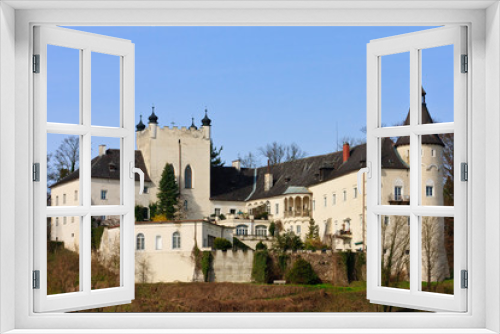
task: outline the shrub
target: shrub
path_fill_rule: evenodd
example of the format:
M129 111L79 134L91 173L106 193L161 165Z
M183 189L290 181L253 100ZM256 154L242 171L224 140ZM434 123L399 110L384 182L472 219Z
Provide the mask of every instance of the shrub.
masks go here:
M270 258L268 254L267 250L261 250L254 253L254 257L252 271L252 278L255 282L262 283L269 283L270 279Z
M227 217L223 214L220 214L219 217L220 220L225 220L226 218Z
M96 250L99 249L101 242L102 237L104 230L104 226L97 226L99 227L91 228L91 248L92 250Z
M233 238L233 250L239 250L246 251L252 248L249 247L249 246L239 240L238 238L234 237Z
M273 222L271 222L268 229L270 237L274 237L276 229L276 224Z
M135 208L135 220L138 221L144 221L146 217L144 215L144 207L140 205L136 205Z
M258 241L260 242L256 244L256 250L267 250L267 248L266 243L265 245L262 241Z
M209 276L212 265L213 257L211 252L209 251L204 251L202 256L201 263L201 267L205 282L209 282Z
M299 257L295 262L290 270L286 275L286 280L294 284L305 284L312 285L321 283L321 281L309 262Z
M303 249L303 243L299 236L295 235L294 233L290 231L282 235L278 235L275 239L273 246L275 249L283 251L292 250L297 251L295 250Z
M227 251L228 249L232 248L232 243L226 239L224 238L215 238L214 243L214 249L219 250Z

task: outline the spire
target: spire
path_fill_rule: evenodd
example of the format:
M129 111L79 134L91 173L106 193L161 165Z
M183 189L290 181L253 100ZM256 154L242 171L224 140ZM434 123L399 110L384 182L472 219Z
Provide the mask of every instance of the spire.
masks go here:
M212 119L208 118L207 112L208 112L206 108L205 110L205 116L202 120L202 125L205 126L211 126L211 120Z
M421 95L422 93L422 104L424 104L425 106L426 102L425 100L426 92L423 87L422 85Z
M192 123L190 127L190 129L198 130L197 129L197 128L194 123L194 117L192 117Z
M153 104L152 109L152 113L149 117L149 124L158 124L158 118L155 114L154 109L155 111L155 107Z
M142 121L142 115L140 115L140 120L138 124L136 126L136 131L141 131L145 129L145 126Z

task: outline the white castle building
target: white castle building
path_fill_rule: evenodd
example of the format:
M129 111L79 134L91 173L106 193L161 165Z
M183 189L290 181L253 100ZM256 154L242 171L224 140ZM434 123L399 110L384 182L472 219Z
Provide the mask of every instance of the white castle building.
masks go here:
M258 168L242 168L238 159L229 167L211 167L211 122L206 112L199 129L194 123L189 127L160 127L154 106L146 127L141 120L136 128L137 147L135 164L145 172L145 194L136 195L136 204L147 208L150 203L156 202L159 183L165 164L172 164L178 184L186 219L176 222L161 222L145 221L136 223L136 248L140 256L149 258L156 271L153 281L191 281L193 277L192 263L189 259L195 243L201 248L211 248L214 238L221 237L231 240L234 235L252 248L259 240L270 239L267 231L272 220L286 231L291 231L305 239L312 218L319 229L320 239L338 251L366 251L366 188L357 189L357 171L366 166L366 144L349 147L346 143L341 151ZM381 202L386 205L408 204L410 200L409 165L409 138L403 136L395 141L387 137L382 144L382 171ZM422 139L422 189L424 205L443 205L443 188L444 184L443 153L444 144L438 135L424 135ZM92 205L119 204L119 173L120 165L119 150L101 148L97 157L92 160ZM78 200L78 183L79 171L75 172L51 186L52 205L74 205ZM51 219L51 239L63 241L68 249L78 249L79 231L73 217ZM439 249L434 259L442 270L432 275L435 280L447 277L448 267L444 245L443 218L434 218L433 239ZM184 264L177 263L176 273L164 272L165 254L178 253ZM116 224L111 223L104 233L101 246L110 249L117 236ZM422 123L433 123L425 102L426 92L422 90ZM396 225L397 217L382 217L384 226ZM407 255L409 244L398 242L399 251ZM408 234L408 226L397 233ZM95 217L99 219L108 219L114 217ZM255 219L262 216L268 219ZM139 183L136 178L136 189Z

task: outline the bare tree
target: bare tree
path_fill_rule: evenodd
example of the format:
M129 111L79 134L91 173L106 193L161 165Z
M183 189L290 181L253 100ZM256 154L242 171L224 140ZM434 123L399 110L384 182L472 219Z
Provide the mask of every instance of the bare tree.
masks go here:
M292 161L304 158L304 157L308 154L300 148L296 143L293 143L286 147L286 154L285 161Z
M410 230L408 224L408 217L404 216L393 216L391 220L386 223L384 215L381 227L382 253L382 280L383 286L390 286L390 283L398 283L402 278L403 273L405 270L409 274L409 257L407 253L410 241Z
M425 270L427 285L427 290L431 292L432 288L431 282L435 281L439 282L445 279L447 275L447 263L445 259L440 257L445 255L442 251L444 246L443 241L443 235L441 232L442 225L437 217L422 217L422 249L423 265Z
M79 160L79 136L69 136L64 138L62 142L59 146L55 153L47 157L49 163L50 161L49 174L49 180L56 182L62 179L71 173L72 173L78 168Z
M260 146L259 151L262 156L266 157L271 165L279 164L280 163L284 160L286 152L286 146L282 144L280 144L275 141L273 143L269 144L268 143L265 147L261 147Z
M136 276L141 283L147 283L150 279L151 271L151 267L149 261L149 260L146 255L143 254L143 252L136 252L135 255L135 261L136 263L135 268L135 272Z
M256 156L250 152L243 158L239 157L238 157L241 162L241 166L244 168L256 168L258 164L258 160Z
M306 152L301 149L295 142L289 145L282 144L275 141L270 144L268 144L264 147L260 147L259 151L262 156L266 157L271 165L278 164L282 162L298 160L303 158L306 156Z

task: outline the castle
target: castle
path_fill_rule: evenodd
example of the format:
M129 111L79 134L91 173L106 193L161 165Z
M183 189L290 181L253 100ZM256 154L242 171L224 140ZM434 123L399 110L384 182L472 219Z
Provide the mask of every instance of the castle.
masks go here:
M351 147L346 143L341 151L258 168L242 168L239 160L235 160L230 167L211 167L211 121L206 110L199 129L193 122L189 127L160 127L154 106L147 126L140 120L136 127L136 143L135 164L145 172L144 194L138 195L139 182L136 178L136 204L145 208L145 217L149 218L148 205L157 201L158 186L165 164L172 164L179 189L181 202L185 216L181 221L163 222L144 221L136 223L136 253L138 257L147 257L155 271L152 281L191 281L193 277L191 252L195 244L202 249L211 249L215 238L237 238L253 248L258 241L271 239L267 233L272 220L284 231L291 231L305 240L312 219L318 227L320 239L334 250L362 252L366 250L366 194L365 183L360 190L357 185L357 171L366 166L366 144ZM381 204L386 205L410 204L409 163L409 138L401 137L394 140L386 137L382 142L381 161L382 165ZM120 203L120 151L100 146L99 155L92 160L92 205L110 205ZM422 205L443 205L443 188L444 184L443 157L444 144L438 135L423 135L422 140ZM79 231L73 217L58 217L51 220L51 239L63 241L68 249L78 250ZM78 170L51 186L52 205L74 205L78 199ZM443 218L433 218L433 242L439 250L433 261L439 262L440 272L432 273L433 280L447 278L448 267L443 239ZM103 236L101 248L105 252L110 252L119 235L119 219L112 223L108 223ZM425 102L426 92L422 90L422 123L433 123ZM381 217L383 234L389 226L398 224L402 217ZM398 247L404 258L398 266L408 265L409 244L398 242ZM405 226L396 233L409 236L409 221L405 219ZM383 256L391 245L384 245L391 239L383 235ZM167 262L176 267L175 272L165 270ZM114 217L94 217L112 222Z

